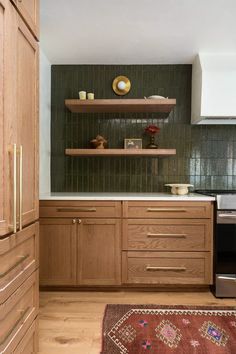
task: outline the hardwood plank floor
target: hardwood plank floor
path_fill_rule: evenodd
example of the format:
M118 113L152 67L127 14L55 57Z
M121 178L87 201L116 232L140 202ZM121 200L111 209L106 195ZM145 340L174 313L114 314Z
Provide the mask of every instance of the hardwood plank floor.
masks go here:
M209 292L151 292L122 291L118 292L40 292L39 350L39 354L100 354L101 342L102 320L106 303L123 304L142 304L201 305L217 305L222 306L227 305L232 306L236 306L236 299L217 299Z

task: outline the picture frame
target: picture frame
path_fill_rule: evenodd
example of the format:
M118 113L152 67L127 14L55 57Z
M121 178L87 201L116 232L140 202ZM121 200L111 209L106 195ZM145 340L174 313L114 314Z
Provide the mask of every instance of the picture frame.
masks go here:
M142 139L131 138L128 138L124 139L124 149L142 149Z

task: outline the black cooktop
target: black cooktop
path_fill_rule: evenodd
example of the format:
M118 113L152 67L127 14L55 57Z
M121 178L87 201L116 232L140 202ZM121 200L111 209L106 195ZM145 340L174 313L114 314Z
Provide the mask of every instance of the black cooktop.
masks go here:
M205 195L212 196L228 194L236 194L236 190L229 190L211 189L213 190L209 189L204 190L202 189L198 189L200 190L196 190L193 192Z

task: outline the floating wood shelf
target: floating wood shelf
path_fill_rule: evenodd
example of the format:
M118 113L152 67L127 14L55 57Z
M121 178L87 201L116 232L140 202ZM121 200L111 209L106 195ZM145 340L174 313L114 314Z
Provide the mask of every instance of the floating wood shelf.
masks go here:
M66 149L64 154L71 156L149 156L153 157L160 156L171 156L176 154L176 149Z
M104 99L86 100L72 99L68 99L64 101L66 106L72 113L93 113L97 112L110 113L130 112L137 113L156 113L158 112L169 113L173 108L176 104L176 99Z

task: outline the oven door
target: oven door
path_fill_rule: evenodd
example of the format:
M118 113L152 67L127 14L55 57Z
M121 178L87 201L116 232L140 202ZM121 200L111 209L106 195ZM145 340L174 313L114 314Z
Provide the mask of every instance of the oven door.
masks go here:
M236 297L236 211L230 211L217 211L217 220L215 238L215 295L219 297Z

